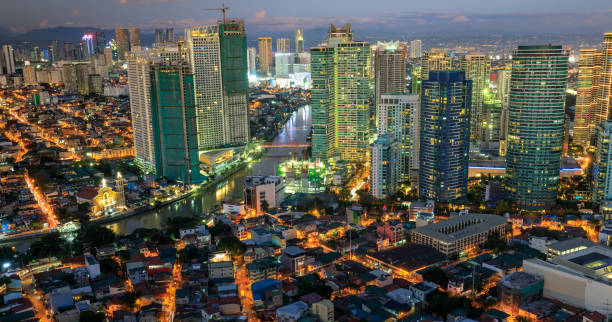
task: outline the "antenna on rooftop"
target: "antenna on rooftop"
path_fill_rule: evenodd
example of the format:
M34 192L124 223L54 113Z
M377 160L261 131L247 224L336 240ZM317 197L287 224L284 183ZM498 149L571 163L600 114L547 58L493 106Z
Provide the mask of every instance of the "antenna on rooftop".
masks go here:
M225 7L225 6L226 5L222 4L221 8L208 8L204 10L207 11L221 11L223 16L223 22L225 25L226 21L226 11L230 9L229 7Z

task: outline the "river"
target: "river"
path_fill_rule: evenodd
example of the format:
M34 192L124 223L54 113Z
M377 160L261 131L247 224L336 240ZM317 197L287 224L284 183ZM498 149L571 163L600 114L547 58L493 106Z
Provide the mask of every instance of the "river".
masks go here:
M226 200L242 201L243 197L243 189L242 180L249 175L275 175L277 166L281 162L290 158L296 153L300 154L295 158L300 158L302 149L286 148L269 148L267 154L260 160L240 170L232 175L224 183L206 189L202 192L175 203L112 223L105 225L119 235L128 234L139 228L162 228L166 219L175 216L193 216L212 209ZM273 143L305 143L311 127L311 107L307 105L296 110L275 139Z

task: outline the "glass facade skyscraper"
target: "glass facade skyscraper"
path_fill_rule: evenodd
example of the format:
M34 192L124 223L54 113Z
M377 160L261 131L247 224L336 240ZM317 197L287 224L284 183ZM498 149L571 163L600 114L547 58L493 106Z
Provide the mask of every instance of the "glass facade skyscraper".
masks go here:
M507 139L507 189L511 198L516 202L518 207L527 210L542 210L555 202L557 194L563 138L565 93L567 84L568 64L568 53L559 45L539 45L535 46L520 46L513 52L509 104L509 119Z
M599 112L599 97L602 62L602 51L595 49L581 49L578 70L577 94L573 132L573 139L575 143L585 146L590 146L590 142L596 126L603 120Z
M355 162L364 161L368 147L369 121L369 85L370 45L366 42L354 41L352 32L348 24L341 28L330 25L327 45L311 48L311 74L313 85L311 92L312 118L313 133L312 138L312 157L327 163L331 158L342 161Z
M595 136L594 145L595 151L593 167L593 184L592 197L593 201L598 202L606 200L612 200L612 181L610 177L612 173L611 153L612 133L612 121L603 121L595 130L594 138Z
M471 121L470 132L471 140L478 143L485 140L484 126L483 122L491 116L486 115L483 107L485 90L487 90L488 92L491 66L490 60L483 54L476 53L466 55L464 59L461 60L461 68L466 74L466 78L473 81L472 98Z
M221 147L245 145L249 140L248 107L247 97L248 92L247 49L243 21L228 20L225 24L221 22L215 25L191 28L185 31L188 50L188 56L194 76L195 97L197 112L198 139L200 151Z
M442 202L446 202L466 198L467 190L469 151L470 116L472 89L472 80L467 80L463 71L430 71L428 77L422 83L421 108L421 118L419 176L419 197L426 199L432 199Z
M164 177L171 180L193 184L201 183L204 178L200 172L199 163L196 118L195 98L193 82L193 75L187 65L156 65L151 66L151 105L152 127L155 151L156 177Z

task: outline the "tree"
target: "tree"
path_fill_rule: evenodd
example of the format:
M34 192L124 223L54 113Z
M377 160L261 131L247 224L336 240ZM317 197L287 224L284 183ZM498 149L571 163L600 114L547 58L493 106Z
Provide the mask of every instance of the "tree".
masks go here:
M61 238L59 232L54 232L42 237L40 241L33 242L27 252L27 256L28 260L37 260L42 258L55 257L59 258L63 256L68 254L67 247L65 240Z
M119 301L124 308L128 310L132 310L134 309L136 305L136 301L138 300L139 296L136 292L126 292L119 300Z
M267 212L269 208L269 205L267 200L265 198L261 203L261 208L263 212Z
M182 229L195 227L198 223L198 219L194 217L180 216L176 217L171 217L166 220L166 230L175 237L179 235L179 231Z
M99 261L100 266L100 270L102 274L112 273L118 276L120 271L121 273L121 268L117 262L115 260L106 258L108 259L103 259Z
M216 224L209 229L209 231L212 237L214 237L226 235L231 234L231 227L228 225L222 222L217 222Z
M247 248L245 244L235 237L231 236L232 237L222 237L217 245L218 249L223 250L224 250L230 253L234 256L239 256L243 255Z
M102 312L84 311L80 313L79 320L81 322L101 322L106 321L106 315Z
M498 253L505 251L508 247L506 240L500 236L501 235L497 232L492 232L494 233L489 234L487 238L487 239L483 245L484 248L495 252Z
M448 283L448 279L445 273L442 269L438 267L434 267L427 270L423 273L423 280L432 282L437 284L444 289L446 289Z
M330 299L333 292L333 289L327 285L323 284L318 281L312 283L306 279L301 279L298 284L298 292L300 296L307 295L305 294L315 293L326 299Z
M89 225L82 229L77 239L83 243L87 243L92 247L96 247L106 245L114 242L116 238L115 233L111 230L105 227L97 225Z

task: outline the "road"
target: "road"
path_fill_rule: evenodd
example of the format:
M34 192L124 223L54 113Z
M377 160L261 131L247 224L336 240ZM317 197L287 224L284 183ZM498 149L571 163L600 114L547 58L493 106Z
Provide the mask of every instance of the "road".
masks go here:
M236 268L235 277L235 281L238 287L238 295L241 301L243 312L246 312L249 321L259 321L256 313L254 309L254 302L251 291L250 286L250 282L247 271L245 263L241 257L234 258L234 262L237 263Z

